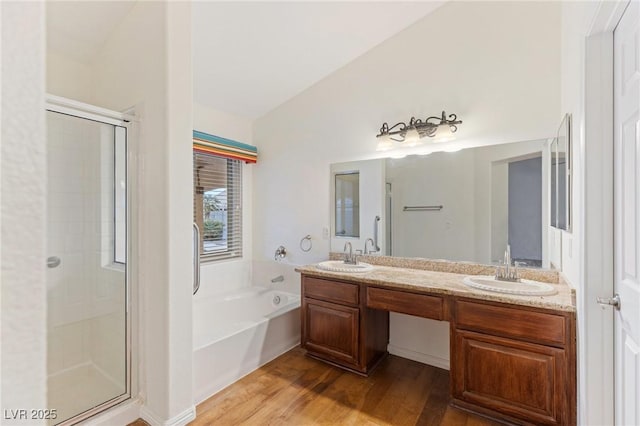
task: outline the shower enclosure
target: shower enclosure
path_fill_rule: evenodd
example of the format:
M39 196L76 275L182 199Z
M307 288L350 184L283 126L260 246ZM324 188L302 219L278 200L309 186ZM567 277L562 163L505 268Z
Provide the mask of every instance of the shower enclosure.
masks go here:
M47 111L48 208L47 212L48 250L47 268L48 310L47 326L48 330L48 409L54 410L50 424L74 424L130 397L130 333L128 305L129 293L128 266L128 231L127 123L121 114L50 96Z

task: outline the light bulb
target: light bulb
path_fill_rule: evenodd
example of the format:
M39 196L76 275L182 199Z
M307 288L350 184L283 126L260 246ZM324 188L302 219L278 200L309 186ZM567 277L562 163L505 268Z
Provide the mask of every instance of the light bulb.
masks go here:
M387 133L388 134L383 134L377 137L378 142L377 144L376 151L385 151L389 150L393 148L393 142L390 135Z
M440 124L436 130L434 137L434 142L444 142L454 140L455 138L449 124Z
M408 147L413 147L417 146L421 144L420 137L418 130L414 127L411 127L406 133L404 137L404 144Z

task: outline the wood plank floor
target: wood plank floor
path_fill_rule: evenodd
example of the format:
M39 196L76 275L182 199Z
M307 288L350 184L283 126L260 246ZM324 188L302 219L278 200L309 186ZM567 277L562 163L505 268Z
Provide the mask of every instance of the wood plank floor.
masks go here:
M191 425L365 425L447 425L486 426L498 424L484 418L467 413L449 406L449 372L395 356L389 356L370 377L366 378L341 370L305 356L303 349L295 348L250 374L197 406L197 416Z

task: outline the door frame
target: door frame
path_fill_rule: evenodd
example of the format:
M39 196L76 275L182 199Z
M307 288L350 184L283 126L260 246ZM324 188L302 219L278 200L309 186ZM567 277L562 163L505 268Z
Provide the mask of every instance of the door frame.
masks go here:
M578 291L578 384L578 424L614 424L614 309L603 309L596 302L596 297L612 297L614 290L613 257L614 247L613 212L614 208L613 189L614 164L613 105L614 92L613 81L613 33L630 0L619 0L615 2L600 2L585 39L584 76L585 88L583 128L575 130L584 134L584 166L582 170L582 190L584 207L582 269L583 292Z

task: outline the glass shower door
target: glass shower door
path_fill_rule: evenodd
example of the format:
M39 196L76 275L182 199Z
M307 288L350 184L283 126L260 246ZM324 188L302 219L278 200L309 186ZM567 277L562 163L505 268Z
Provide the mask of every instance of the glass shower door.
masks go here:
M127 223L126 128L47 110L48 140L48 259L47 263L48 313L48 408L56 411L57 417L51 424L62 423L73 418L78 420L93 413L97 409L126 397L129 391L127 316Z

